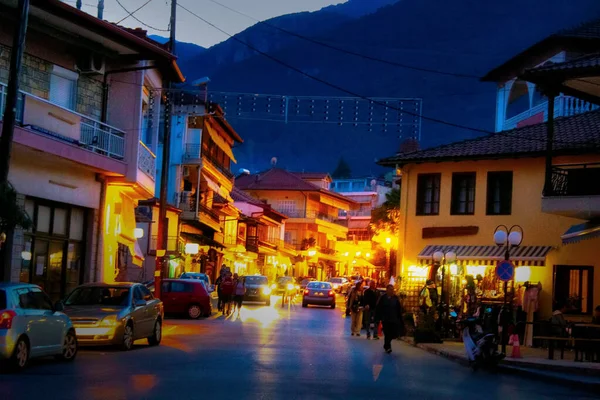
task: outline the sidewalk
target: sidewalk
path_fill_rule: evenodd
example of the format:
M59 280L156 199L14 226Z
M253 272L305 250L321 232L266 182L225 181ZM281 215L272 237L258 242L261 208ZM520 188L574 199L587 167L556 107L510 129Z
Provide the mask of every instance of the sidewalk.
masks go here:
M507 346L507 357L500 364L502 372L515 373L539 379L551 379L558 382L580 388L584 387L595 391L600 390L600 363L574 362L574 352L565 351L565 360L556 359L552 360L547 359L548 351L544 349L521 347L521 358L513 358L509 357L512 353L512 346ZM427 343L414 344L413 337L403 337L404 341L429 352L449 359L466 366L468 362L462 342L447 341L441 344ZM554 356L560 358L560 353L556 352Z

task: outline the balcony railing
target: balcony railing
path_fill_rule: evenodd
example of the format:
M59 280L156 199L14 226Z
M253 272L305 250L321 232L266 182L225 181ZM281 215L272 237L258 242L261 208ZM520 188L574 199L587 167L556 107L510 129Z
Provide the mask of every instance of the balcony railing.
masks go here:
M20 92L17 107L17 120L21 125L41 134L66 142L109 157L122 160L125 155L125 132L84 115L55 104L47 100L25 92ZM6 85L0 82L0 116L3 116L6 103Z
M178 201L177 203L179 208L185 213L197 213L202 213L208 216L216 222L220 222L219 216L214 210L210 208L206 205L202 203L198 204L196 209L196 197L191 194L187 193L177 193L176 196Z
M596 183L600 181L600 164L595 163L593 164L583 164L559 166L553 167L552 174L552 192L550 196L600 196L600 186Z
M183 155L183 158L184 162L197 162L201 160L201 145L199 144L186 144L185 147L185 151Z
M372 210L370 209L366 209L362 210L350 210L348 211L344 210L340 210L339 213L339 217L349 217L347 216L354 217L371 217L371 214Z
M207 154L202 154L202 159L205 160L209 161L212 166L213 166L220 172L228 178L228 179L233 180L234 176L234 174L226 167L220 162L211 156Z
M317 219L337 224L341 224L338 220L338 218L315 210L309 210L295 209L289 210L277 210L280 212L291 218L298 218Z
M246 249L249 251L253 252L258 253L259 249L258 245L259 241L258 236L247 236L246 241Z
M185 241L181 238L177 236L167 236L167 242L166 251L170 252L185 253ZM158 243L158 236L152 236L150 242L150 251L156 251Z
M138 168L153 180L155 180L156 168L156 156L141 140L139 143Z

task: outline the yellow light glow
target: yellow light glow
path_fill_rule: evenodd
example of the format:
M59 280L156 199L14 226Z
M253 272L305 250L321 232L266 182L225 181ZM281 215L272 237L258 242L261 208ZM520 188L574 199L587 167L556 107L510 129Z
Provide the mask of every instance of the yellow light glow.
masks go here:
M469 265L466 267L467 273L467 275L471 275L475 278L478 275L484 276L487 268L489 267L487 266L477 266Z
M419 277L426 278L428 275L428 269L430 269L426 266L422 266L412 265L408 267L408 272L410 276L415 277Z
M141 228L135 228L134 231L134 237L135 239L139 239L143 237L144 235L144 230Z
M450 267L450 271L451 275L457 275L458 273L458 266L455 264L451 264Z
M385 239L387 244L390 244L391 243L391 239L392 238L388 237Z
M262 292L266 295L270 295L272 292L271 288L270 288L267 286L266 286L262 288Z
M366 254L367 259L368 258L372 257L371 256L371 255L368 251Z
M316 251L314 250L310 250L309 249L308 254L310 257L314 257L316 255Z
M531 278L531 267L527 266L521 266L516 268L515 273L515 281L518 282L525 282L530 280Z
M350 256L349 255L349 252L345 252L344 255L346 257Z
M362 253L360 252L362 251L357 251L356 253L356 257L360 257Z
M32 257L32 256L31 252L27 251L22 251L21 254L22 259L26 261L30 261Z
M188 254L194 255L199 253L199 244L191 243L186 243L185 248L185 253Z
M290 292L291 291L295 289L295 285L290 283L291 284L287 284L287 288Z

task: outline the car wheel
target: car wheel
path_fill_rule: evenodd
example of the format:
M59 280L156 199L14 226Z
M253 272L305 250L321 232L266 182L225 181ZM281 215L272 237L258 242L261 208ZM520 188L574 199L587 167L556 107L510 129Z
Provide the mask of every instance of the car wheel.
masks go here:
M131 322L128 322L125 327L124 329L123 336L123 340L121 346L122 350L127 351L132 349L134 340L134 333L133 326Z
M157 346L160 344L162 337L162 324L160 320L157 320L155 323L153 332L152 336L148 337L148 342L150 346Z
M201 307L197 304L191 304L190 306L189 304L188 310L187 312L190 319L197 319L201 317L202 315L202 311Z
M22 335L18 340L16 344L12 355L9 360L8 366L10 371L15 372L19 372L26 368L28 363L30 354L28 341Z
M62 361L69 362L74 361L76 357L78 350L78 344L76 335L74 331L70 330L65 336L63 344L62 353L58 358Z
M304 302L303 301L302 306L303 308L307 308L308 306L308 304Z

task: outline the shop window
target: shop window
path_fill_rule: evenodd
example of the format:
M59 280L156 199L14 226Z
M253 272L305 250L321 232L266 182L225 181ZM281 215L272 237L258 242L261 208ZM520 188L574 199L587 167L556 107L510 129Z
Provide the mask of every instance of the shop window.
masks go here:
M452 181L451 215L473 215L475 210L475 189L476 173L453 173Z
M487 181L487 215L510 215L512 211L513 171L499 171L497 172L488 172Z
M554 267L554 289L553 291L554 301L558 303L565 303L567 306L567 313L574 314L591 314L593 310L593 267L587 266L572 266L558 265Z
M416 215L439 215L440 190L441 174L437 173L437 174L418 174L417 191L417 206Z
M80 243L74 243L72 242L68 244L67 262L66 279L66 288L65 292L68 294L79 285L79 282L81 274L81 257L82 251Z
M55 208L54 211L52 230L52 233L56 235L66 236L67 232L67 210L62 208Z
M85 219L85 214L83 209L71 209L70 224L69 226L70 230L69 238L75 240L83 240L84 225Z
M50 207L44 206L38 206L37 213L37 218L36 231L43 233L50 233L51 209Z

